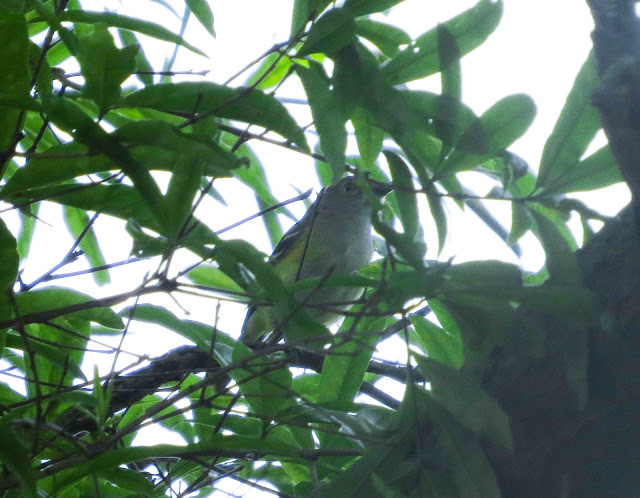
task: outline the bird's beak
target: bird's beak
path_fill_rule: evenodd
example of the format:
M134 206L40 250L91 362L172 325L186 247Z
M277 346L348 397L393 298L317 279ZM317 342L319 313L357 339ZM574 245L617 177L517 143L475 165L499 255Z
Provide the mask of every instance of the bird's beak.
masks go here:
M371 185L372 190L377 196L381 198L385 196L393 190L393 184L381 183L376 182Z

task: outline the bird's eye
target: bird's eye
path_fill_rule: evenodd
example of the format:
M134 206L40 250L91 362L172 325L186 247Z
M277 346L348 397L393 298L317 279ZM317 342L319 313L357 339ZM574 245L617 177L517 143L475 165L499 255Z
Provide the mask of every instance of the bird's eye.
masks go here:
M352 183L345 183L345 185L343 187L344 192L348 192L346 193L353 191L355 187Z

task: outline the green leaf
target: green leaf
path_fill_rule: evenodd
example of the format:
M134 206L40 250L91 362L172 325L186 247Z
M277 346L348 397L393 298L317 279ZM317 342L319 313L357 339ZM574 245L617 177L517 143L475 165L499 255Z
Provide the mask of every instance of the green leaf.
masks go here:
M12 288L17 276L19 261L17 250L16 240L6 226L4 222L0 219L0 260L2 263L0 266L0 295L4 296L5 293Z
M511 230L508 237L508 241L510 244L514 244L527 232L532 228L533 220L530 210L525 203L517 202L512 202L512 221Z
M80 243L80 247L84 252L84 254L92 267L102 266L106 264L105 259L100 249L93 227L91 226L85 233ZM83 232L90 222L89 218L86 211L68 206L64 206L64 218L68 228L73 237L77 239ZM108 270L101 271L92 273L94 280L97 284L102 285L110 282Z
M55 29L58 33L61 39L72 54L77 54L78 46L78 41L75 34L61 24L61 19L58 15L57 8L54 12L46 6L40 1L35 1L30 4L33 6L39 17L33 20L36 22L44 20L48 23L50 27ZM52 9L56 7L51 4Z
M292 59L277 52L266 57L258 67L245 82L245 86L253 86L257 84L256 88L262 90L268 89L280 84L285 76L288 75L293 64Z
M233 435L214 435L206 442L183 445L156 444L151 446L130 447L120 448L105 452L87 461L76 465L62 477L56 476L55 484L57 492L61 493L84 477L93 475L129 463L167 457L182 458L228 450L237 454L245 452L249 454L257 451L261 453L269 453L292 459L298 457L299 450L290 446L260 439ZM47 485L52 483L45 481L40 481Z
M402 1L403 0L347 0L345 3L344 8L350 10L354 17L358 17L385 11L389 9Z
M322 13L331 2L331 0L295 0L293 5L291 31L290 37L300 36L307 23Z
M277 359L264 356L247 361L243 361L246 357L254 355L253 351L241 343L237 343L233 353L233 363L242 362L244 367L231 370L230 375L238 385L241 392L254 413L264 420L268 420L276 415L286 406L290 404L290 399L293 394L292 389L292 372L285 366L278 368L273 367L278 364Z
M460 52L458 47L456 38L446 25L438 25L436 29L437 33L438 47L438 54L441 74L442 94L452 97L458 100L461 100L461 81Z
M413 355L418 364L418 368L422 371L431 384L431 391L435 399L452 414L460 424L482 437L486 437L511 452L515 449L508 416L494 399L483 390L479 380L464 372L452 368L432 359L419 355Z
M457 369L461 367L464 362L463 344L459 336L452 335L446 330L425 318L418 315L409 315L416 332L410 334L412 338L429 357L435 360Z
M414 189L413 180L410 170L403 160L396 154L390 150L385 149L383 152L388 163L394 186L399 188L393 191L398 203L400 218L403 227L404 233L409 240L414 240L418 233L419 217L417 203L416 194L411 191Z
M425 268L423 259L426 248L423 244L419 244L414 241L409 239L403 234L397 232L393 228L376 217L372 219L374 229L385 238L386 242L394 247L398 252L406 261L410 265L417 269Z
M375 81L378 76L373 74L374 79L368 88L364 88L363 104L374 118L377 126L392 136L405 152L410 162L414 166L423 186L431 182L426 170L427 166L432 169L440 163L443 143L450 146L457 145L459 149L474 154L485 154L488 148L487 141L483 134L476 133L475 140L469 140L470 130L483 130L483 125L470 109L457 100L447 96L441 96L428 92L419 91L399 90Z
M129 218L125 225L125 231L130 235L133 240L133 246L130 254L138 258L145 258L165 254L167 251L175 249L175 242L171 242L167 237L161 236L154 236L147 233L135 219Z
M213 339L215 342L215 347L212 352L214 358L223 365L227 365L231 363L232 350L236 343L229 335L221 331L214 330L212 326L194 321L180 319L171 312L163 307L146 304L141 304L134 307L128 307L119 312L120 316L143 322L154 323L174 332L194 343L204 351L210 351Z
M177 156L174 168L165 197L168 212L172 213L169 228L171 237L177 237L185 233L186 225L192 213L192 207L193 201L200 186L204 167L204 158L196 151L189 149L182 154Z
M107 111L120 97L121 85L135 70L135 59L139 51L139 45L129 45L122 49L116 47L113 39L106 25L97 22L94 26L93 33L79 37L80 44L77 56L85 81L83 96L94 101L98 105L100 118L104 115Z
M544 187L544 193L551 195L580 191L589 191L605 187L620 182L624 181L617 162L608 145L599 149L592 154L566 170L563 175Z
M478 439L451 417L450 411L443 407L424 391L416 389L416 397L418 401L419 411L418 416L429 419L435 426L435 437L442 443L444 456L444 463L450 482L446 480L439 481L438 492L444 484L446 496L474 496L492 498L499 498L501 494L494 471ZM450 483L456 490L449 490Z
M149 73L153 72L153 68L146 57L141 47L140 47L137 54L135 56L135 65L136 77L144 86L153 84L153 74L138 74L144 72ZM123 46L131 46L140 45L132 31L124 29L118 29L118 34Z
M335 58L333 72L331 80L333 86L332 93L335 98L335 103L342 111L343 120L345 121L351 118L359 102L362 89L367 83L361 56L354 44L350 44L341 49Z
M202 162L202 173L208 176L223 177L231 176L230 170L238 168L242 163L239 157L224 149L213 140L196 133L184 133L175 126L160 120L139 120L121 125L113 134L123 143L135 146L148 146L154 149L149 149L142 147L133 149L131 153L134 159L138 159L151 169L167 169L175 173L176 167L188 160L194 163ZM159 167L154 165L154 161L159 161L158 148L173 152L168 158L169 167Z
M320 139L320 144L324 155L333 172L333 183L341 178L345 169L345 156L347 137L345 125L346 121L343 110L336 98L334 93L329 89L329 82L321 65L316 63L311 63L308 69L298 67L297 71L306 92L314 122L315 127Z
M313 24L304 44L297 54L298 58L314 53L324 53L330 57L335 56L340 49L347 45L354 39L355 35L356 27L353 14L349 9L343 8L335 8L328 11L317 20Z
M59 309L92 301L100 302L90 296L70 289L58 287L48 287L48 288L23 292L16 294L15 298L17 307L21 315L31 314L40 315L38 314L46 315L45 320L57 316L62 315L54 313L54 316L49 316L49 311L55 312ZM75 317L95 322L110 328L121 329L124 327L122 320L110 308L104 307L95 307L69 313L65 315L72 318Z
M14 332L9 332L6 336L6 347L20 350L25 352L30 350L36 353L36 361L40 363L43 358L52 364L55 368L55 372L67 372L73 378L87 380L78 364L69 360L69 356L65 350L58 347L54 347L35 340L29 340L27 347L22 336ZM27 328L32 327L28 325ZM32 391L28 394L34 393Z
M119 467L113 467L113 468L97 472L98 475L103 477L120 488L137 494L143 496L158 496L151 481L144 476L143 474L133 470Z
M21 489L20 494L25 493L27 496L34 497L38 496L35 476L31 464L31 460L27 450L16 436L16 432L9 425L9 421L0 422L0 460L6 464L10 470L18 476L21 484Z
M204 28L215 38L214 21L213 13L207 1L208 0L185 0L188 7Z
M576 78L573 86L554 128L545 145L542 156L538 175L537 188L552 188L579 163L581 157L597 132L601 127L599 112L591 103L593 92L599 80L595 59L592 52L585 62Z
M375 125L375 121L367 110L362 107L357 107L352 116L351 120L355 130L356 139L360 156L365 167L371 167L378 157L382 149L384 133L380 128Z
M132 158L128 150L117 141L114 136L109 135L88 116L77 104L65 98L50 98L45 104L45 108L49 117L57 126L73 135L76 140L86 145L92 150L105 154L124 170L131 179L136 189L150 208L161 226L166 225L168 219L160 190L148 170L137 161Z
M158 24L114 13L110 12L95 12L84 10L66 10L58 14L59 21L69 21L75 23L93 24L102 23L108 26L113 27L121 28L147 35L154 38L180 45L197 54L206 57L205 53L189 44L180 36L175 34Z
M19 261L16 240L6 226L3 220L0 218L0 261L3 261L0 265L0 320L5 320L10 318L13 313L13 307L8 294L13 291L14 284L17 277ZM1 359L4 347L4 332L0 330L0 357Z
M53 157L41 158L37 157L29 160L25 166L21 168L12 176L4 187L0 189L0 193L3 197L31 189L64 182L66 180L87 174L107 171L115 166L106 156L95 156L89 157L88 148L76 142L65 143L45 150L49 156L60 156L59 158Z
M431 214L436 225L438 236L438 255L442 252L445 243L448 230L448 225L447 216L444 207L443 200L433 183L429 183L426 187L424 184L422 188L426 188L426 194Z
M441 171L449 175L468 169L473 168L485 161L494 157L500 152L505 150L527 130L533 121L536 113L536 108L532 98L522 93L505 97L497 102L480 117L482 133L488 142L488 150L482 154L473 156L462 151L454 151L444 162L441 167Z
M556 284L561 284L582 286L583 279L581 270L575 253L554 222L537 210L531 209L531 213L535 222L536 232L545 251L546 259L546 266L551 277Z
M76 207L81 209L104 213L125 220L133 219L141 226L162 234L163 228L159 226L156 216L152 213L135 188L125 185L103 185L89 184L71 187L67 185L32 190L28 192L26 198L47 199L53 202ZM205 249L203 245L217 243L218 239L214 232L198 221L195 227L181 243L203 257L210 256L210 249Z
M222 291L229 291L234 293L243 292L241 287L239 287L236 283L217 267L206 264L202 264L188 272L185 276L195 283L201 285L209 287L213 289L218 289Z
M382 330L386 319L377 317L364 317L356 324L353 317L348 317L341 326L338 337L353 338L329 350L323 364L317 394L317 403L338 402L351 403L358 393L375 347L379 337L374 331ZM357 307L353 309L357 311Z
M0 17L0 52L3 68L0 72L0 95L6 98L28 98L30 73L28 65L29 42L24 15L20 12L3 11ZM18 120L22 114L19 109L4 109L0 101L0 151L8 150L14 139L14 134L20 124ZM2 178L3 171L0 163L0 178Z
M309 151L304 133L282 104L273 97L265 94L261 91L244 88L235 89L209 82L183 82L152 85L124 97L117 106L121 108L150 108L165 112L191 115L195 112L203 114L211 113L217 117L231 119L258 125L278 133L306 151Z
M407 45L411 43L411 39L408 34L398 27L388 24L368 19L356 19L356 34L368 40L375 45L388 57L394 57L399 51L399 45Z
M29 253L30 249L36 222L36 218L39 209L40 203L33 203L20 210L21 228L17 238L18 242L17 247L19 256L21 260L25 260Z
M438 54L438 28L434 28L416 39L415 42L395 56L382 70L382 76L389 84L396 85L428 76L437 72L441 69ZM502 15L503 1L481 0L472 8L447 21L444 25L456 39L461 57L465 55L484 42L497 26Z

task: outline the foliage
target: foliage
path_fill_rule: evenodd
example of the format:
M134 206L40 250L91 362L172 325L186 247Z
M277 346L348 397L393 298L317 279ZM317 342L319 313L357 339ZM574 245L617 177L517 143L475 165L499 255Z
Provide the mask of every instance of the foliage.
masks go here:
M589 394L586 386L587 325L594 317L596 303L586 290L574 254L577 244L566 224L571 210L587 221L599 215L563 195L622 181L607 146L583 158L601 122L589 99L597 80L592 57L585 62L555 128L547 141L538 174L507 150L534 120L535 106L527 95L505 96L479 117L461 101L460 58L482 44L500 22L502 1L479 0L476 6L413 40L401 29L372 18L400 1L348 0L337 6L332 1L295 0L290 39L265 52L256 69L246 66L247 87L151 76L140 35L203 54L183 37L148 19L86 10L75 0L9 1L0 6L0 358L12 375L27 380L24 393L0 377L0 489L9 496L163 495L181 490L203 496L226 479L275 487L287 495L498 496L501 493L484 442L515 451L508 413L481 386L495 350L518 351L530 357L557 354L563 358L564 374L583 406ZM224 241L200 217L203 198L224 206L223 177L250 186L262 207L277 203L251 142L264 141L317 159L319 176L326 184L349 172L369 181L392 182L399 189L378 205L372 224L386 242L382 256L355 276L296 284L367 286L367 294L347 315L337 333L252 351L212 324L186 320L154 301L156 294L196 291L239 302L271 301L295 312L292 289L285 288L260 253L244 241ZM116 370L92 378L82 368L88 347L103 335L121 336L147 322L178 334L216 362L206 367L180 363L180 375L170 381L161 377L155 387L122 404ZM517 266L490 260L463 264L425 260L424 217L431 216L436 226L440 251L455 223L446 210L447 199L470 208L514 250L519 239L530 230L546 251L547 267L538 276L525 274ZM112 217L122 222L118 238L131 242L134 260L148 258L154 268L140 286L99 299L78 290L74 278L87 273L107 285L114 265L106 259L93 228L99 218ZM31 283L23 282L19 273L34 262L28 256L39 214L46 205L64 205L64 220L76 241L59 264ZM285 80L299 80L305 93L320 147L314 153L307 142L308 132L281 101L278 92ZM407 363L399 370L372 358L378 345L394 335L406 343ZM572 315L566 341L552 342L526 310L536 310L560 319ZM182 436L184 445L131 443L143 426L160 425ZM187 0L183 26L191 14L214 36L214 13L205 0ZM514 224L505 231L482 204L488 198L512 203ZM460 174L471 170L494 181L491 196L475 196ZM442 93L408 89L400 84L440 73ZM384 376L406 386L401 402L373 384ZM266 230L276 242L282 233L276 216L264 214ZM293 346L309 346L320 360L316 372ZM63 275L58 270L83 257L92 269ZM288 326L325 330L309 318L293 319ZM20 213L21 229L16 234L2 218ZM187 252L193 264L176 267L175 256ZM347 144L354 141L359 158L347 157ZM80 78L71 77L68 67L79 67ZM169 395L156 393L165 381ZM425 197L430 213L420 212Z

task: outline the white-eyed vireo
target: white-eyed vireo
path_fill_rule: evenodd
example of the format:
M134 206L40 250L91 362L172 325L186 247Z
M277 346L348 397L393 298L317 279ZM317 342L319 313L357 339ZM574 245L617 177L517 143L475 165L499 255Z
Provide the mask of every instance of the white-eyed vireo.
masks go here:
M373 252L371 217L371 206L361 188L357 186L353 177L346 177L335 184L323 189L300 221L295 224L282 238L274 250L269 260L284 283L292 283L303 279L333 275L349 275L369 263ZM348 307L345 303L359 298L363 290L355 287L338 287L334 286L296 293L295 298L314 308L312 317L325 324L329 324L341 315L335 312ZM245 319L241 336L242 342L254 347L264 335L281 327L275 319L272 305L250 307ZM373 188L375 194L382 196L391 190L381 185Z

